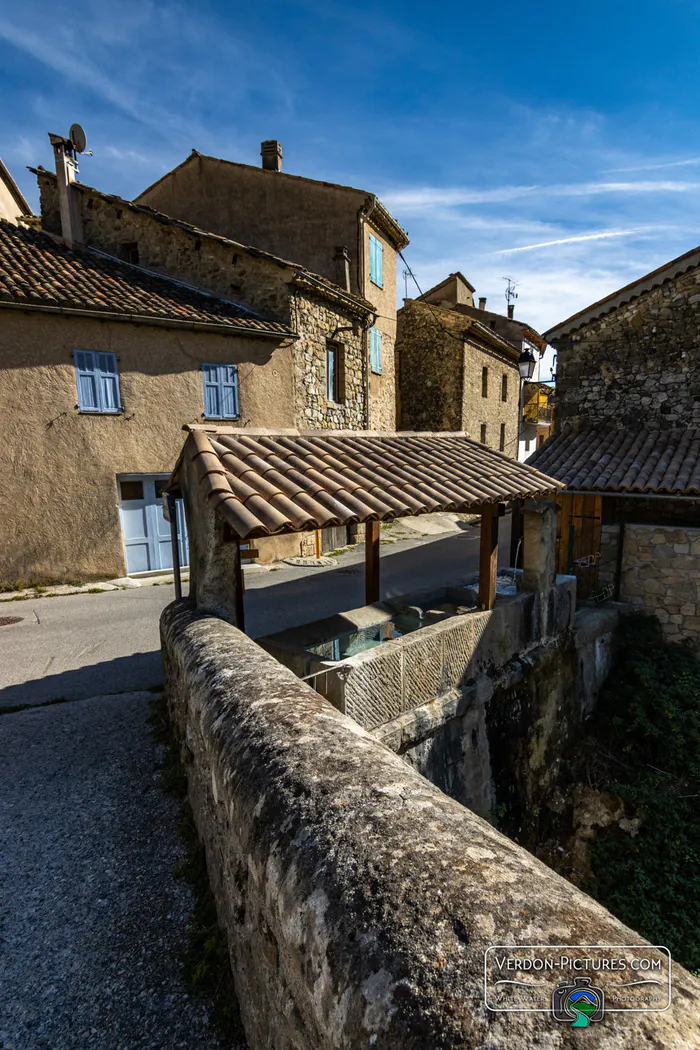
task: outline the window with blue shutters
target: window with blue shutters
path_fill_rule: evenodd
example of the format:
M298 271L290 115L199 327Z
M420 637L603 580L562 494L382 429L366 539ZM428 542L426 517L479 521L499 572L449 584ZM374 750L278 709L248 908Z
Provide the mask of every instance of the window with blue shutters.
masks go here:
M382 373L382 331L374 327L370 329L370 345L371 367L372 372L378 374Z
M118 373L117 358L114 353L80 350L75 350L74 355L74 363L78 396L78 406L82 412L117 413L122 410Z
M206 418L219 419L231 419L239 417L239 399L237 365L202 364L202 368L204 399L204 414Z
M383 287L383 246L381 241L370 232L369 238L370 258L370 281L382 289Z

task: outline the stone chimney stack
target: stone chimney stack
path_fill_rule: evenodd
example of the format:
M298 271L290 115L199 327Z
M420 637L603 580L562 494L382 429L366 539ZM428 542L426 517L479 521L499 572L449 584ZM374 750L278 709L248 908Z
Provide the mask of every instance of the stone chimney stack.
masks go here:
M264 140L261 144L262 169L281 172L282 170L282 148L280 142L276 140Z
M480 310L484 310L486 309L486 305L487 299L486 297L480 297L479 300L479 308Z
M509 319L513 319L514 315L514 308L515 308L513 303L509 303L507 309L507 314Z
M62 237L69 247L83 242L83 236L78 192L73 186L78 169L74 146L70 140L49 132L49 137L54 153L57 181Z
M335 249L334 257L336 282L340 287L349 292L351 290L350 279L350 259L348 250L344 245Z

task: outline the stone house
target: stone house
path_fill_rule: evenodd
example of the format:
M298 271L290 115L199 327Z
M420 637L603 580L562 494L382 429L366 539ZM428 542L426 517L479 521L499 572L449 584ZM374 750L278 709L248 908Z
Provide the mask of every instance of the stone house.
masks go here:
M396 254L409 244L407 234L372 192L282 172L282 149L276 140L261 143L262 167L221 160L194 151L188 158L136 198L136 202L221 236L252 245L281 257L298 261L301 265L371 302L376 316L373 325L363 333L369 405L368 428L393 431L396 424L396 405L394 349L396 338Z
M242 426L366 428L363 334L372 316L371 305L299 266L201 231L70 181L65 187L72 207L61 215L57 176L39 171L43 231L0 222L0 312L3 336L0 346L0 462L5 480L2 496L3 545L0 554L0 585L97 579L168 568L172 564L169 531L162 514L161 494L180 447L182 426L212 418ZM265 537L258 546L261 560L314 551L316 538L310 536ZM186 558L186 536L181 528L181 559ZM259 310L246 305L257 299Z
M473 307L473 286L458 272L416 300L406 299L398 315L397 355L399 364L400 427L405 430L466 430L472 437L514 458L518 448L520 380L518 360L522 351L524 324Z
M31 208L5 165L0 158L0 220L8 220L14 222L31 215Z
M555 433L529 461L567 485L567 493L560 497L558 570L576 572L583 595L614 596L657 614L671 640L686 637L700 641L700 249L694 249L567 319L544 334L558 352Z

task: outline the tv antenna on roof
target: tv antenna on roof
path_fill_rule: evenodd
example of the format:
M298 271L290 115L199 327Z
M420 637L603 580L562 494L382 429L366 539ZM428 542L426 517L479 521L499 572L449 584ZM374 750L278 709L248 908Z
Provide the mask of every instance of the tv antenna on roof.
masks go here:
M505 296L508 307L518 298L518 294L515 290L517 284L509 276L501 278L507 282L507 287L505 292Z

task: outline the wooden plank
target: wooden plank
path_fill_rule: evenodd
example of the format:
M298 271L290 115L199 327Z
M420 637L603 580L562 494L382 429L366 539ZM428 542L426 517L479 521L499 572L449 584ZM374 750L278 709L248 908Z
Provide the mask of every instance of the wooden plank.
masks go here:
M366 604L370 605L379 601L380 591L380 521L368 521L365 526L365 570Z
M253 548L241 548L240 551L241 559L247 561L251 560L255 558L259 557L259 549Z
M498 558L498 524L499 518L498 505L488 505L481 513L480 548L479 583L479 606L483 609L491 609L495 606L496 594L496 582Z

